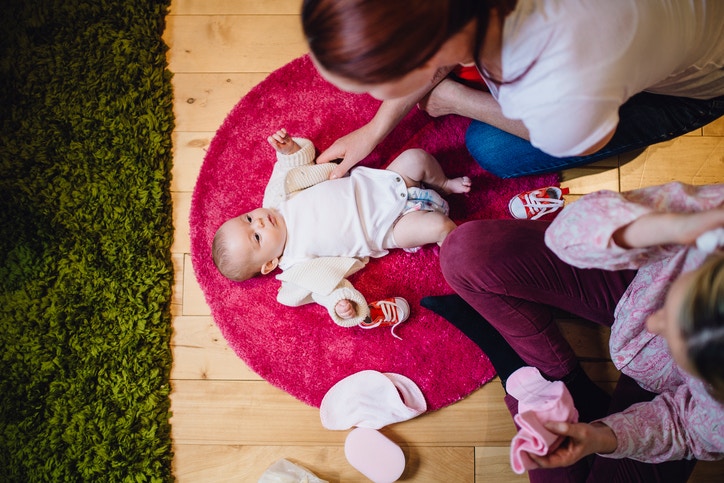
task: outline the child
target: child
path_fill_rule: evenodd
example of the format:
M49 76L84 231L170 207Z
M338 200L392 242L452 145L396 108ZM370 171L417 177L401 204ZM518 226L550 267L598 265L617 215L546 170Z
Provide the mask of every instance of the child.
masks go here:
M460 226L445 242L440 251L441 268L448 283L460 295L425 298L420 303L453 322L485 351L503 381L524 364L534 366L549 380L562 380L569 390L583 423L545 426L553 434L566 438L568 442L544 457L530 455L541 468L530 472L530 481L687 481L697 459L718 460L724 458L724 254L724 201L724 185L694 186L676 182L621 193L606 190L586 195L562 210L553 222L516 220L475 220ZM556 323L552 307L611 328L609 346L612 363L622 372L611 397L587 377L576 355ZM504 398L512 414L516 414L518 402L509 394Z
M447 178L435 158L420 149L410 149L399 155L386 170L359 167L343 178L328 180L333 164L314 164L315 149L310 140L290 137L283 128L267 139L277 152L277 160L265 192L262 207L228 220L217 231L212 245L213 260L220 272L231 280L242 281L260 274L267 275L279 266L284 272L276 277L283 282L276 299L283 304L295 307L313 301L325 306L336 324L349 327L363 323L370 313L367 302L346 278L366 265L368 257L383 257L392 248L414 249L429 243L440 244L457 225L447 216L447 203L434 191L423 188L422 183L446 193L469 193L471 184L469 177Z

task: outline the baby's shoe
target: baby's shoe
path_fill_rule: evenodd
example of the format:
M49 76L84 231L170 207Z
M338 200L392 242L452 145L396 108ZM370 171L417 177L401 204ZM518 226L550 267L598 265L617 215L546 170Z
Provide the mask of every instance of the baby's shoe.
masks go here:
M394 333L396 326L407 320L410 314L410 308L408 303L404 298L398 297L393 297L374 302L369 305L370 313L370 317L359 323L359 326L366 329L391 326L391 331L393 336L399 339L402 339Z
M547 215L555 212L564 206L563 196L569 192L568 188L561 188L552 186L542 188L521 193L512 198L509 203L509 210L512 216L517 219L528 219L535 220Z

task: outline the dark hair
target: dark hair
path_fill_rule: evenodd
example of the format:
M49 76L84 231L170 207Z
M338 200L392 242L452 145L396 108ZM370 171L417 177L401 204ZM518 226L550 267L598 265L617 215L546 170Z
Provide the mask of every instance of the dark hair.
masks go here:
M697 272L684 297L679 322L682 335L686 343L688 356L698 374L712 387L714 396L721 400L724 396L724 255L720 254L711 256Z
M443 44L472 20L477 19L476 44L474 48L476 62L488 22L490 10L496 7L504 16L516 5L514 0L304 0L301 14L304 32L311 52L322 67L333 74L365 84L377 84L397 79L421 66L438 52Z

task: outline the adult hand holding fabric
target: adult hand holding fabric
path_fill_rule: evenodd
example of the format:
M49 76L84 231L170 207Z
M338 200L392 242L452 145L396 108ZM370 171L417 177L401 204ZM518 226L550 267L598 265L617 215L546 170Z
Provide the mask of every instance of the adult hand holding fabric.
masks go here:
M617 437L610 428L602 422L584 423L549 422L544 425L547 429L560 437L569 439L566 444L555 449L550 449L546 455L540 456L530 453L530 458L541 468L554 468L570 466L587 456L595 453L606 454L615 451L617 447Z
M578 412L574 406L572 398L565 385L562 381L548 381L542 377L537 368L527 366L519 369L510 376L506 383L506 391L518 400L518 414L514 415L514 420L520 429L511 442L511 449L510 456L512 469L516 474L521 474L528 470L540 467L534 460L530 458L529 454L543 456L554 450L563 442L564 438L546 429L545 423L551 421L578 422Z

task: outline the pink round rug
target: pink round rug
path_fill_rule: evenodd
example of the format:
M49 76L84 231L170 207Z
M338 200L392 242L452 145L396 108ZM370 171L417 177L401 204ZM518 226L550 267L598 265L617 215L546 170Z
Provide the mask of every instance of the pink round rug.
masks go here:
M191 251L194 270L214 318L230 346L248 366L266 380L309 405L319 407L326 392L338 381L361 370L399 373L412 379L421 389L431 411L460 400L493 377L495 372L483 352L447 321L418 305L422 296L452 293L441 274L436 248L427 247L412 255L399 249L380 259L375 259L349 280L371 301L392 296L406 297L412 309L411 317L395 330L402 340L395 339L388 329L341 328L331 321L323 308L314 304L296 308L284 306L275 301L279 283L272 275L240 283L228 281L216 271L209 252L215 230L227 219L260 206L263 192L275 161L274 151L265 138L283 126L293 135L312 139L319 152L330 145L334 140L369 121L380 103L368 96L343 93L319 77L306 55L280 68L241 99L222 124L211 143L194 190L190 216ZM474 183L470 194L448 196L452 218L459 222L482 218L508 218L507 201L521 191L559 183L556 174L504 180L484 172L472 159L464 146L464 134L469 120L455 116L434 119L415 108L362 165L384 168L402 149L421 147L436 156L449 176L469 175Z

